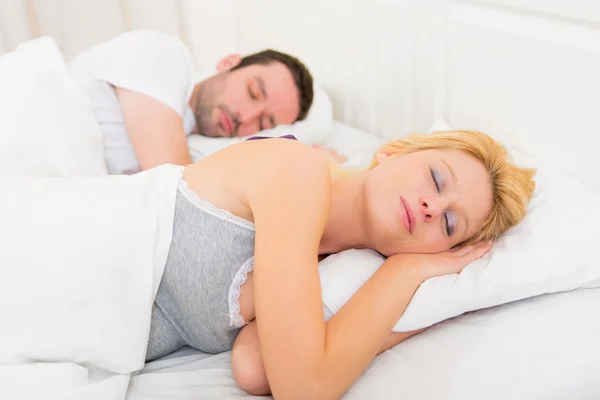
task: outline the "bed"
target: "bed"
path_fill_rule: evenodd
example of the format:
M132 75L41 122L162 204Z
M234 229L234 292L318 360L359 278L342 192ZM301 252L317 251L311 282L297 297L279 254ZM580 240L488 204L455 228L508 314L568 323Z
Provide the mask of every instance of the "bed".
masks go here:
M391 398L436 399L596 399L599 392L600 357L599 344L600 324L596 321L590 322L600 301L600 289L582 289L577 291L539 297L462 316L444 323L402 343L377 357L371 366L347 393L343 399L387 399ZM203 399L229 399L272 398L248 395L236 387L230 368L230 353L206 355L188 348L148 364L131 382L127 398L132 400ZM479 357L485 357L486 363L479 362Z
M44 34L54 37L66 60L86 48L126 30L151 27L179 36L191 49L200 72L212 71L219 57L229 52L246 53L269 46L290 52L304 59L327 94L333 120L315 136L322 145L336 149L354 165L365 165L373 151L386 140L417 131L426 132L435 120L455 127L484 130L513 149L552 165L598 193L600 180L595 167L600 140L597 118L600 88L600 4L591 1L545 2L534 0L414 0L304 1L282 0L228 1L159 0L150 8L142 0L88 0L85 8L76 0L6 2L0 5L0 53L12 50L19 43ZM404 398L419 400L491 399L590 400L600 398L600 289L589 282L573 284L573 290L558 290L455 315L380 355L345 395L343 400ZM230 368L230 353L207 355L187 348L148 364L128 382L127 400L198 399L252 399L235 386ZM585 269L597 271L600 263L593 262ZM272 17L265 24L262 17L266 9ZM43 156L44 147L35 156Z
M517 399L530 400L595 399L600 396L600 320L596 315L600 300L600 288L581 289L537 296L506 304L464 314L444 321L378 356L367 370L345 395L344 400L401 398L424 400ZM211 355L185 348L164 358L148 363L138 376L133 377L128 392L128 400L204 399L227 399L272 398L251 396L236 387L230 367L230 353ZM364 165L370 155L383 141L364 131L335 121L331 134L324 143L348 157L349 163Z

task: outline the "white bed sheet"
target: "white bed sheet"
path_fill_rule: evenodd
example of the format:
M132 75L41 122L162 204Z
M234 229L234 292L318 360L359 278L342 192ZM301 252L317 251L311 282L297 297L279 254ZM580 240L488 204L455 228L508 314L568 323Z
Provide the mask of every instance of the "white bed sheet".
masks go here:
M416 400L506 400L591 400L600 398L600 289L582 289L570 292L541 296L501 306L469 313L441 323L378 356L367 370L346 394L344 400L368 399L373 400L398 398ZM255 398L269 399L272 397L252 397L236 387L230 367L230 352L211 356L186 348L148 364L130 383L127 400L222 399L232 400ZM340 123L334 123L333 132L323 145L335 148L349 158L349 163L364 165L383 141L368 134Z
M600 289L581 289L575 291L541 296L485 310L476 311L444 322L400 344L377 357L368 369L346 394L342 400L386 400L394 398L416 400L595 400L600 398L600 321L597 310L600 303ZM253 397L236 388L230 368L230 353L208 355L186 348L168 357L148 364L141 374L132 379L127 400L220 399L271 399L271 397Z

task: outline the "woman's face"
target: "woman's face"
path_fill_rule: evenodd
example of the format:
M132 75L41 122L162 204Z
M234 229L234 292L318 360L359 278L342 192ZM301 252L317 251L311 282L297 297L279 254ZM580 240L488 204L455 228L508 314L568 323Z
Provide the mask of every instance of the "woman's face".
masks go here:
M376 250L387 256L399 253L435 253L447 250L471 237L478 232L482 224L491 211L493 195L489 173L479 161L466 153L456 150L425 150L400 156L378 153L376 157L380 164L365 174L366 224L367 233Z

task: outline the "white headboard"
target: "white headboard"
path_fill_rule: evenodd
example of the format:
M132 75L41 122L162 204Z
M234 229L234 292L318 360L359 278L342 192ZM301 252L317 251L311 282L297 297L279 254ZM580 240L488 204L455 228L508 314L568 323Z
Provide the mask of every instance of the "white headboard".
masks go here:
M425 131L436 117L444 119L454 127L484 130L509 145L561 166L600 190L600 177L591 166L600 144L600 130L595 123L600 106L600 2L589 0L361 0L84 0L19 0L0 2L0 52L12 49L21 41L40 35L51 35L57 39L67 59L92 45L129 29L153 28L177 35L188 44L200 70L212 71L219 58L231 52L247 53L268 47L298 55L333 97L336 119L386 138L393 138L414 131Z

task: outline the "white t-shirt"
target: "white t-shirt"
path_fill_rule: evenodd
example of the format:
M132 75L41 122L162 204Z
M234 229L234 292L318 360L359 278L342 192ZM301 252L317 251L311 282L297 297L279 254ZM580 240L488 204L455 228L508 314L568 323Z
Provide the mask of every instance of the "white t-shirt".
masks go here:
M110 174L131 174L141 171L138 160L126 130L121 109L114 86L145 94L162 102L173 109L182 117L185 133L189 136L196 124L189 102L195 83L195 67L189 49L176 37L150 30L139 30L126 33L83 52L68 63L67 67L72 78L90 99L97 120L103 133L106 163Z

